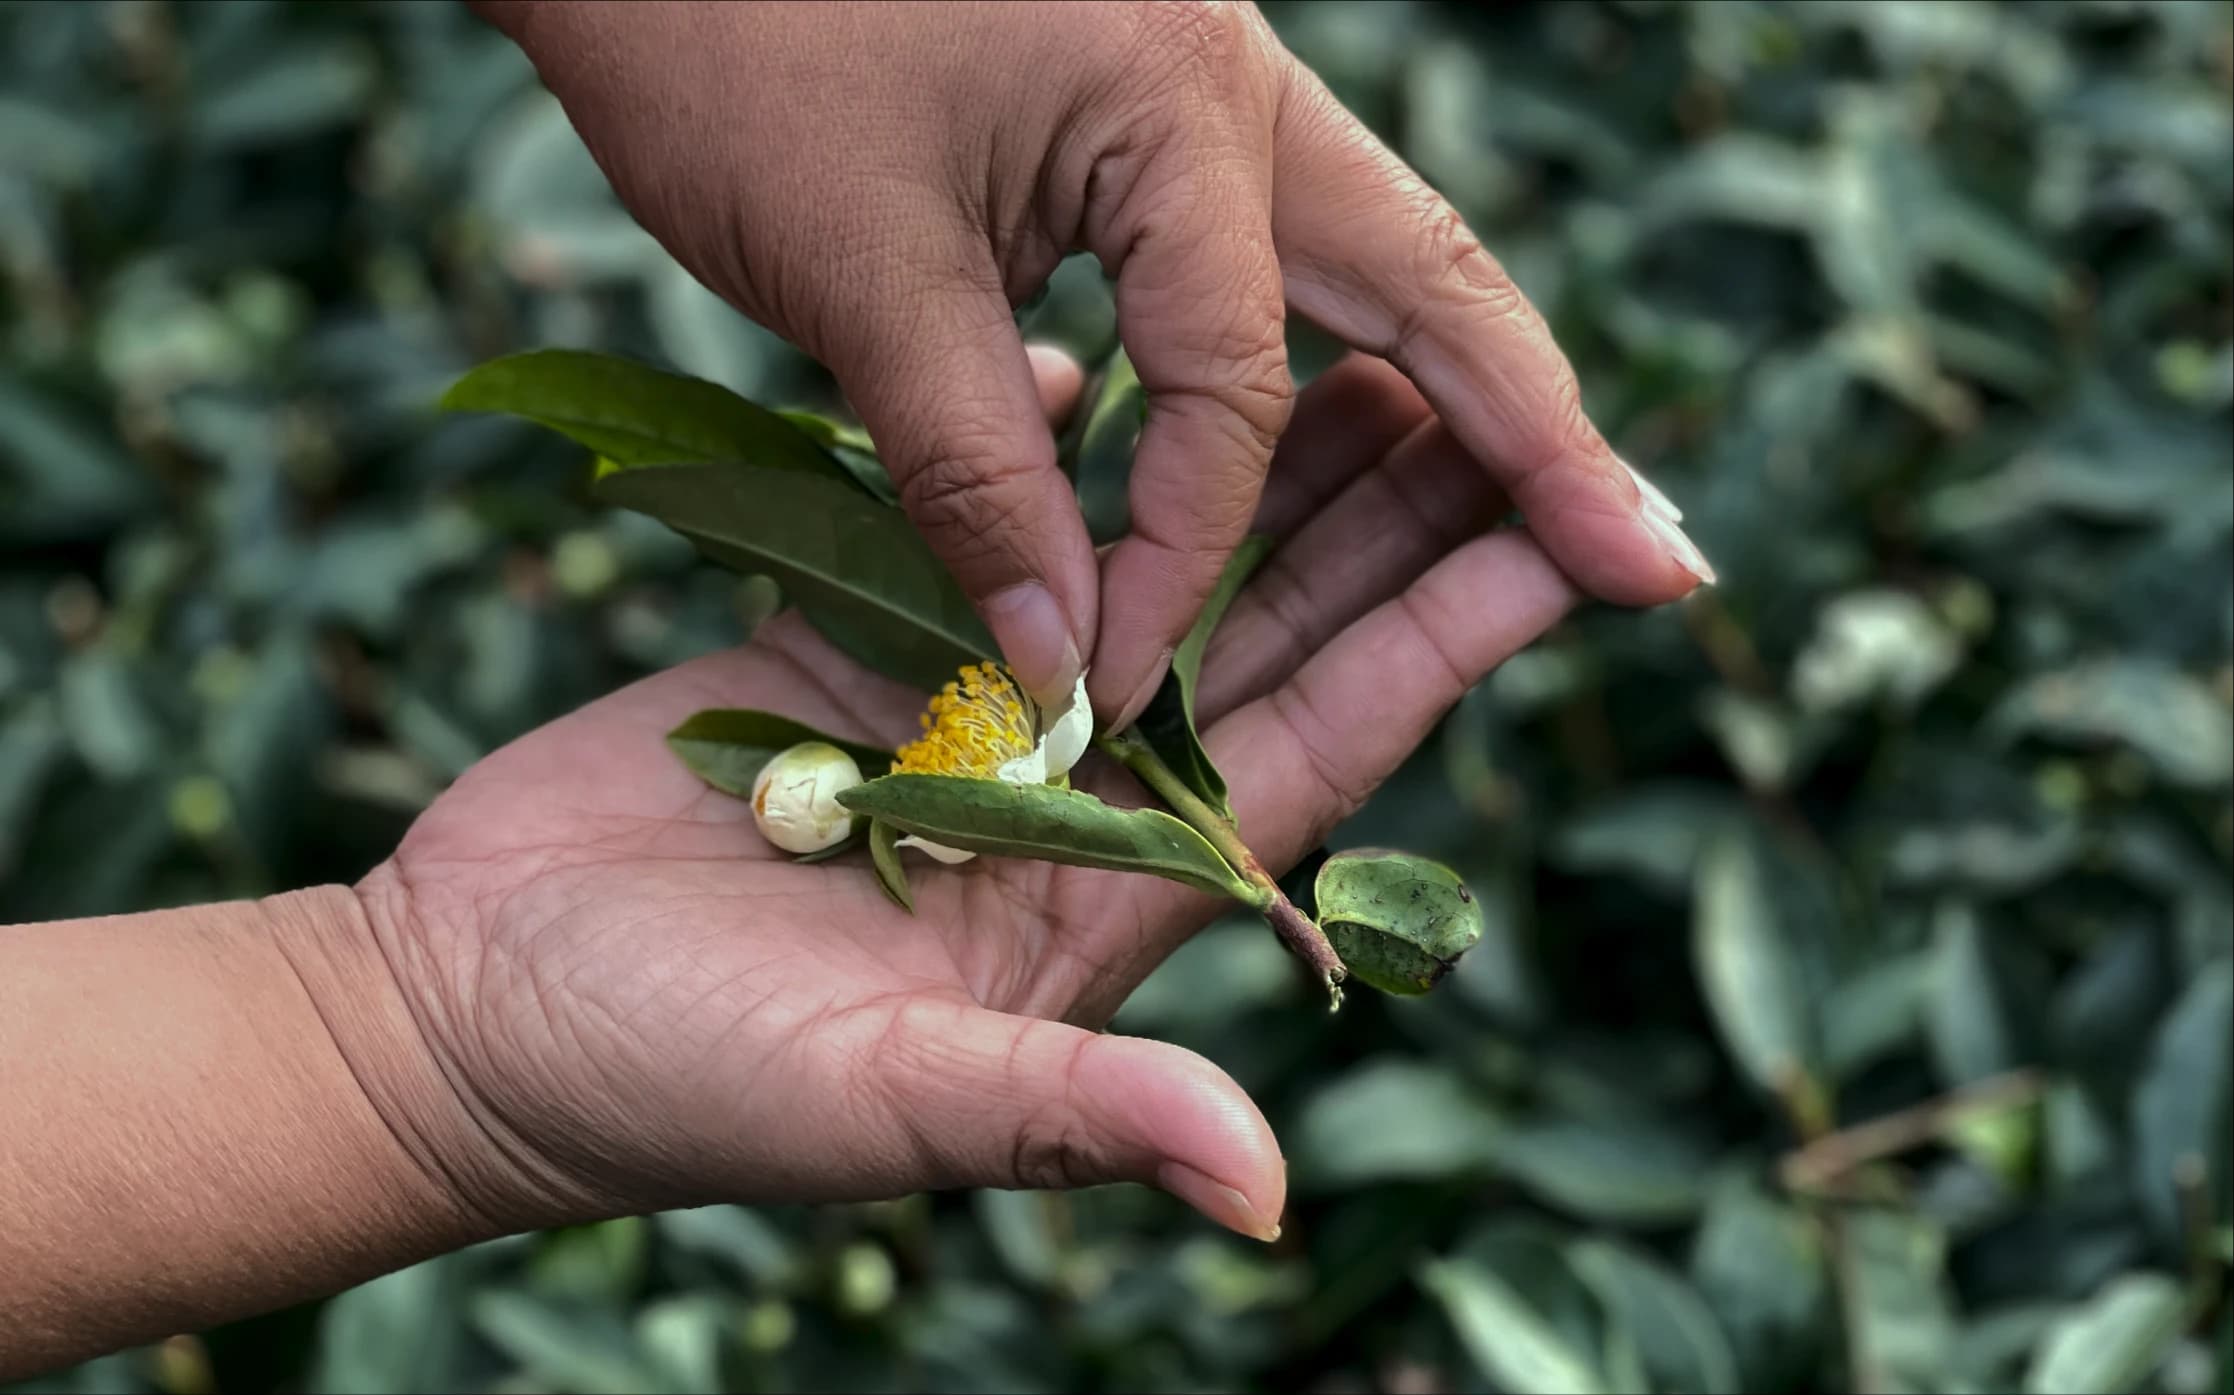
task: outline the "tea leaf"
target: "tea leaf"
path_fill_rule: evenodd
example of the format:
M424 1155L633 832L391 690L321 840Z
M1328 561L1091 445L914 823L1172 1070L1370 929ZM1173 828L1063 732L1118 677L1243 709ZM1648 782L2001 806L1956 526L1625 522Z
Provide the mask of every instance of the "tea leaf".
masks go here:
M867 782L840 795L841 804L901 830L958 849L995 856L1027 857L1071 865L1148 873L1213 893L1246 900L1250 892L1220 855L1192 828L1161 811L1119 809L1081 791L949 776L895 775Z
M1586 1357L1509 1285L1484 1266L1461 1260L1442 1260L1429 1263L1420 1273L1420 1282L1441 1304L1474 1363L1505 1390L1589 1395L1612 1388Z
M997 648L959 588L904 515L865 496L847 477L751 466L689 464L625 470L603 476L594 487L599 499L650 515L691 539L708 557L736 571L770 575L822 634L847 654L880 673L930 690L941 686L962 666L996 654Z
M1711 1155L1692 1137L1643 1118L1636 1120L1558 1120L1509 1126L1499 1141L1494 1167L1545 1203L1589 1219L1614 1224L1649 1225L1676 1222L1697 1213L1704 1202L1704 1178Z
M896 847L898 832L893 825L883 819L871 819L868 843L872 864L880 888L899 908L913 913L912 899L904 864Z
M1657 1389L1703 1392L1707 1395L1720 1395L1741 1389L1730 1342L1696 1287L1647 1252L1621 1241L1597 1237L1575 1241L1568 1248L1569 1265L1596 1296L1612 1320L1628 1333Z
M2228 1124L2234 1113L2234 967L2221 960L2194 977L2159 1025L2146 1068L2131 1097L2133 1188L2143 1208L2166 1238L2180 1235L2186 1222L2182 1213L2179 1179L2186 1172L2216 1215L2227 1215L2234 1182Z
M2108 1395L2137 1388L2163 1361L2180 1334L2185 1306L2177 1283L2154 1273L2131 1273L2117 1277L2055 1327L2035 1353L2024 1388L2033 1395Z
M1146 394L1128 357L1120 348L1109 361L1081 434L1075 464L1075 483L1081 510L1096 545L1124 536L1130 525L1128 498L1131 464L1145 417Z
M1173 655L1169 673L1133 728L1180 779L1214 811L1230 821L1232 815L1225 781L1204 750L1195 726L1195 694L1205 649L1220 620L1249 577L1274 549L1274 539L1259 536L1246 539L1233 555L1191 630Z
M738 798L750 798L754 781L767 762L791 746L810 741L826 742L849 754L870 778L890 767L892 752L839 738L778 714L748 709L705 709L694 714L668 734L667 742L684 763L709 786Z
M1361 848L1332 856L1321 868L1314 886L1319 922L1352 976L1386 992L1407 996L1425 993L1482 937L1484 922L1483 910L1461 879L1448 868L1415 855Z
M862 428L811 412L797 409L779 409L776 414L798 428L831 454L870 494L895 507L899 504L897 489L878 455L873 441Z
M1756 850L1743 837L1731 834L1706 849L1697 878L1692 947L1708 1003L1728 1050L1751 1081L1773 1095L1781 1094L1807 1079L1814 1055L1812 1026L1798 971L1777 920Z
M511 355L480 365L454 383L440 401L445 410L507 413L529 419L570 438L600 455L599 477L641 466L725 462L797 471L852 483L854 476L796 424L713 383L610 355L563 349L546 349Z
M1295 1129L1298 1138L1296 1184L1302 1190L1325 1192L1395 1180L1426 1180L1486 1173L1496 1162L1509 1123L1492 1103L1454 1074L1426 1062L1384 1055L1349 1069L1308 1096Z

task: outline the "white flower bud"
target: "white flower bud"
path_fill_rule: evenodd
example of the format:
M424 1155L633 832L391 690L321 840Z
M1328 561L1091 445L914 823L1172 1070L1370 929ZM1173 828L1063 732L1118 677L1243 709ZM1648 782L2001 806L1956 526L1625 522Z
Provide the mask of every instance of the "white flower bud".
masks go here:
M823 851L843 841L850 834L853 815L838 803L838 794L864 782L856 762L842 750L824 742L806 742L789 748L767 762L754 781L751 798L756 826L771 844L787 852L803 855Z

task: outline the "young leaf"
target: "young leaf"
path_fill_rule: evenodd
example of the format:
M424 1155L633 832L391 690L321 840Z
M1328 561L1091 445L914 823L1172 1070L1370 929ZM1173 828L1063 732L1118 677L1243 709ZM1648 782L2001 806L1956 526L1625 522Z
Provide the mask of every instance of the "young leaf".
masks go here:
M809 741L827 742L852 757L867 777L874 778L886 770L892 761L892 752L826 734L797 721L773 713L743 709L706 709L694 714L668 734L667 742L684 763L711 787L738 798L750 798L753 782L767 762L788 748Z
M1359 848L1334 855L1321 867L1314 887L1319 922L1351 976L1388 993L1409 996L1425 993L1482 937L1484 922L1483 910L1460 878L1447 867L1411 854Z
M687 463L733 462L851 481L854 477L826 450L791 421L716 384L611 355L574 350L546 349L511 355L477 366L452 385L440 401L445 410L507 413L528 419L569 437L599 455L598 477L641 466Z
M594 485L599 499L648 514L692 539L706 556L737 571L770 575L826 639L871 669L919 687L936 690L962 666L996 654L997 648L959 588L904 515L865 496L848 480L797 471L733 465L671 465L609 473Z
M905 868L896 846L899 831L883 819L871 819L868 843L872 864L880 887L895 904L912 914L913 906Z
M1163 762L1216 813L1230 821L1232 817L1225 781L1205 752L1195 726L1195 694L1206 647L1222 617L1247 580L1273 550L1274 540L1262 536L1247 538L1235 552L1190 632L1174 653L1169 673L1133 728Z
M869 781L839 795L844 807L949 847L988 855L1032 858L1071 865L1149 873L1212 893L1249 901L1250 890L1202 836L1180 821L1157 810L1118 809L1082 791L948 776L895 775Z

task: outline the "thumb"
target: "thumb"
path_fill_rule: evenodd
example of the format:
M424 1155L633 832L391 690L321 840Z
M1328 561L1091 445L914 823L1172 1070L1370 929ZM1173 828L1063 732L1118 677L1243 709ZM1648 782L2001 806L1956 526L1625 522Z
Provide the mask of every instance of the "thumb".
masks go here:
M1059 469L1041 389L996 277L977 285L896 285L861 301L875 309L848 328L849 347L832 354L831 367L886 463L908 516L972 601L1025 690L1050 703L1067 699L1091 645L1098 614L1098 574L1091 543L1070 485Z
M1048 1020L993 1012L972 1005L934 1001L913 1004L894 1019L877 1064L897 1076L883 1080L876 1097L892 1101L892 1127L922 1155L931 1173L927 1185L1054 1189L1129 1181L1160 1186L1222 1226L1261 1240L1277 1239L1285 1196L1285 1165L1268 1124L1238 1083L1212 1063L1183 1048L1146 1039L1095 1033Z

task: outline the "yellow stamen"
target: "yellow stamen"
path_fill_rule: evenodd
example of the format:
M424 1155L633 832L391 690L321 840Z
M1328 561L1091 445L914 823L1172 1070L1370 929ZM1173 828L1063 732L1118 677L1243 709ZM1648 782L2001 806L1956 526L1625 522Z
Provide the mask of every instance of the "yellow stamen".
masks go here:
M1036 740L1037 711L1004 667L991 663L963 667L958 678L933 697L920 721L926 735L899 750L891 772L995 778L1002 763L1032 753Z

